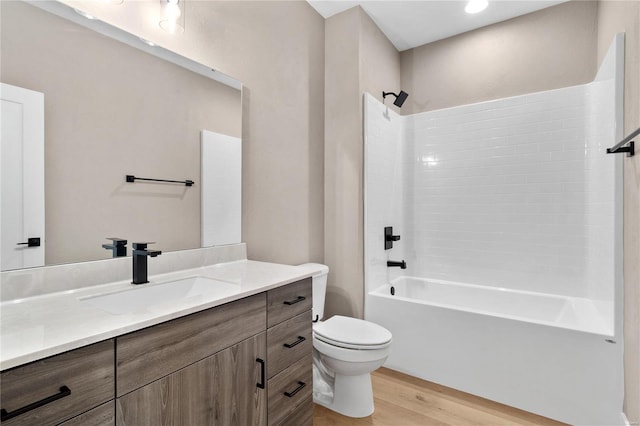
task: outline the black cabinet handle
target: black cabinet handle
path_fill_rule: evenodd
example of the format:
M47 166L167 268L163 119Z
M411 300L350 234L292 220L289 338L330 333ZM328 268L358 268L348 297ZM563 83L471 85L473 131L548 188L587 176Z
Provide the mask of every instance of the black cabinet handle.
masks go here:
M302 301L306 300L306 298L302 296L298 296L297 298L291 301L284 301L284 304L287 305L292 305Z
M258 362L261 366L261 377L260 382L255 385L259 388L264 390L265 386L265 361L257 357L256 362Z
M289 392L284 392L284 395L290 398L292 397L307 385L303 382L301 381L297 381L298 385L293 391Z
M17 245L26 245L29 247L40 247L41 244L40 239L39 237L35 237L31 238L28 238L28 241L26 242L17 243Z
M68 387L63 385L59 389L59 393L45 398L36 402L27 405L21 408L19 408L11 412L9 412L4 408L0 410L0 421L5 421L23 414L35 409L43 406L60 399L65 397L71 395L71 391Z
M306 338L302 336L298 336L298 340L297 340L292 343L286 343L282 345L287 348L292 348L297 345L305 341L306 339Z

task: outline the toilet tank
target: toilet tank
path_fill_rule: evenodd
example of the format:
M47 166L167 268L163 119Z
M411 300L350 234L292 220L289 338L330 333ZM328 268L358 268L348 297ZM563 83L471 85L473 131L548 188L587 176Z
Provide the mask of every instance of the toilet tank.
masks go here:
M312 297L313 301L312 308L312 317L314 321L317 319L322 319L324 315L324 307L327 283L327 278L329 270L328 266L322 264L312 263L307 263L298 266L304 268L305 272L312 274Z

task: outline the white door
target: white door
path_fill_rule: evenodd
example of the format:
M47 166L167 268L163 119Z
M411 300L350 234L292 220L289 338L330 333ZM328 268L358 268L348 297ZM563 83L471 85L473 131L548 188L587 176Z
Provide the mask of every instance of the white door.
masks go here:
M1 167L1 198L0 211L1 235L0 270L7 270L44 265L44 230L45 226L44 209L44 94L11 85L0 83L1 113L0 129L1 137L0 151Z

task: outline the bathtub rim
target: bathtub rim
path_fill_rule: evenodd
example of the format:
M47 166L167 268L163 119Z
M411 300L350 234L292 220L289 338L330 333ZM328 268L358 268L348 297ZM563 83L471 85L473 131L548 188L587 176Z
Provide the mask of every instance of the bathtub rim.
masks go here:
M396 278L367 292L367 296L382 297L393 300L401 301L469 313L488 316L561 329L586 333L607 338L611 343L615 343L614 324L607 325L603 313L597 308L597 303L607 303L607 302L584 298L513 289L502 287L497 287L455 282L446 280L426 278L403 275ZM485 291L508 292L522 295L564 300L573 309L576 302L581 303L587 302L593 305L598 313L598 329L583 327L579 325L575 326L549 321L535 319L474 309L466 309L455 305L418 300L390 294L390 289L392 285L398 286L398 282L407 279L477 289Z

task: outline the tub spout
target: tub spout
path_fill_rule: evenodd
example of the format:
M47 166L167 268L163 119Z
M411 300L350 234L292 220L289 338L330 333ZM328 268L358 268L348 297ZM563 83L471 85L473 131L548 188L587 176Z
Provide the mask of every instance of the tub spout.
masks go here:
M407 268L406 263L403 259L402 261L387 261L387 267L400 267L401 269L405 269Z

